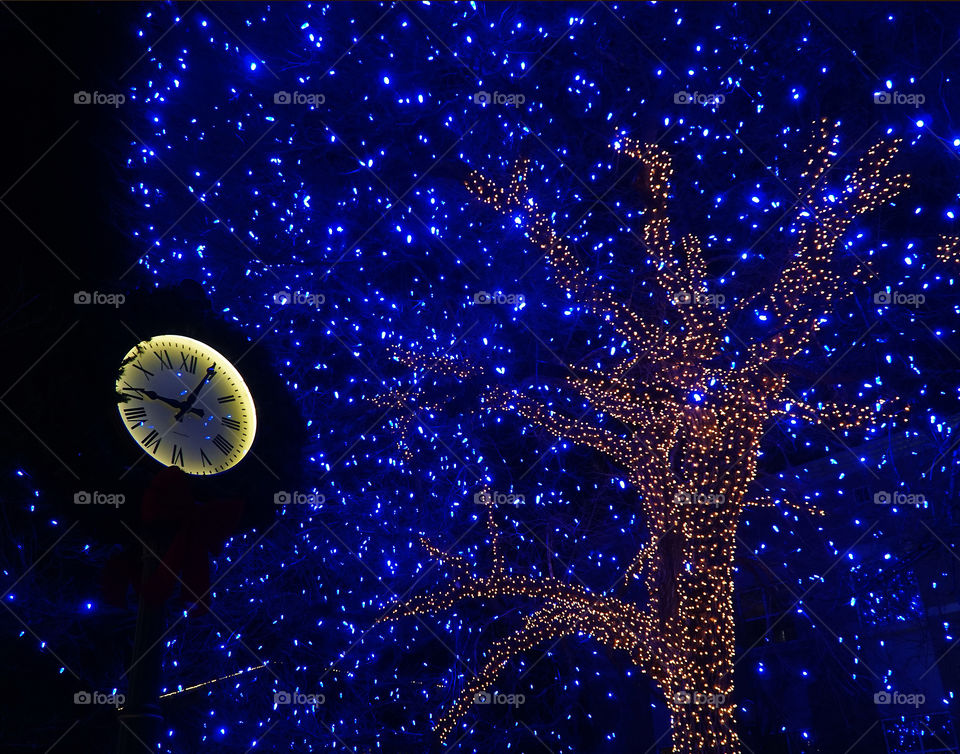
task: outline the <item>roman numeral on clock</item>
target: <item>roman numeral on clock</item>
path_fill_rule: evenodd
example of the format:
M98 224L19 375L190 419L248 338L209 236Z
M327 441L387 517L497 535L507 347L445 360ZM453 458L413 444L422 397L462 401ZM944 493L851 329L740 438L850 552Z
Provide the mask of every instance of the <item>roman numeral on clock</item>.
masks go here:
M160 352L154 352L154 354L158 359L160 363L160 370L168 369L172 370L173 369L169 354L165 349L164 351Z
M180 369L191 373L195 373L197 364L197 357L194 355L186 355L181 351L181 362Z
M144 448L148 450L152 448L154 454L155 456L159 448L162 438L156 430L151 430L149 434L141 441Z
M132 361L130 365L139 370L146 375L150 377L154 376L154 373L143 367L138 363Z
M126 421L131 422L132 425L136 425L142 422L146 419L146 411L144 407L130 407L122 409Z
M228 455L233 448L233 444L224 438L218 433L213 440L214 445L225 455Z
M125 396L136 399L142 401L144 397L139 393L138 389L131 386L124 380L122 391Z
M203 450L200 450L201 459L202 467L211 466L213 465L209 458L206 455Z
M239 422L231 418L225 417L221 419L221 423L226 427L235 431L239 431L241 426Z
M182 449L178 445L174 444L171 456L171 465L176 464L182 468L184 465L183 453Z
M223 404L235 401L235 395L224 395L226 396L221 396L216 399L219 404Z

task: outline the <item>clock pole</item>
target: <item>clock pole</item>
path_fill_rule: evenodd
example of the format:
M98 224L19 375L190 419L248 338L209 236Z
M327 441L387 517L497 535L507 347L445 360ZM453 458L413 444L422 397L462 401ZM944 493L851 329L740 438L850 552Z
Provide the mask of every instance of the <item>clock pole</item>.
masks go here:
M209 611L207 603L211 593L209 557L219 551L239 524L244 506L243 499L232 497L196 500L189 475L177 466L168 466L155 474L144 493L141 507L139 540L141 544L138 614L128 678L127 702L120 714L119 754L141 754L145 746L149 751L160 740L162 720L159 699L166 613L165 606L180 584L180 599L191 604L190 615L202 615Z
M127 702L121 712L118 745L118 754L141 754L146 746L150 751L160 739L162 720L159 698L161 679L163 636L166 623L166 601L171 595L176 579L187 585L177 574L182 564L170 555L176 538L181 535L187 513L193 504L193 496L188 476L175 467L167 467L153 475L144 492L140 510L139 539L141 546L138 610L133 649L127 674L128 682ZM203 596L203 591L196 591L197 596Z
M147 747L151 750L160 737L162 718L159 702L162 636L165 622L164 603L154 604L148 601L145 592L140 592L138 604L138 611L131 662L128 672L129 679L127 701L120 715L120 731L118 754L137 754ZM165 549L157 537L152 537L147 546L142 547L141 584L147 584L161 565L155 553Z

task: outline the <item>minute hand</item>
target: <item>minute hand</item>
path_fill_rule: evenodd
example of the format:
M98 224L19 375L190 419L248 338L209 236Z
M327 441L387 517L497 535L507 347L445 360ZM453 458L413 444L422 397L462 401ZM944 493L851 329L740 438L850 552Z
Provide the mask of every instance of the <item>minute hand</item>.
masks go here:
M174 417L176 421L181 421L185 413L190 410L193 404L197 399L201 390L204 386L213 376L215 372L215 364L212 364L206 371L205 375L201 381L184 402L182 408Z

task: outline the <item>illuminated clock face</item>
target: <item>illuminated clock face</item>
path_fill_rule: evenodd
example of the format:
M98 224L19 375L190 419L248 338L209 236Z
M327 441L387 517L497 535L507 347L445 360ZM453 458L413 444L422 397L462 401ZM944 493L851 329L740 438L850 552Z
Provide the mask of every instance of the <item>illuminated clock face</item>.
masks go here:
M148 456L167 466L178 466L187 473L197 475L218 474L236 465L250 449L256 432L256 415L252 396L236 368L222 355L200 341L180 335L159 335L142 342L130 350L123 359L116 388L123 400L117 405L120 417L133 439Z

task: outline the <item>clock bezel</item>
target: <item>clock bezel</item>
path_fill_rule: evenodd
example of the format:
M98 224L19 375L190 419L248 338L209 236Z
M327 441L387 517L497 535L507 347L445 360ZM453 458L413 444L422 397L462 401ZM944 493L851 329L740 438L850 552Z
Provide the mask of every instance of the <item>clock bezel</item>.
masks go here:
M191 476L212 476L224 473L236 467L251 450L257 431L257 413L253 395L236 366L220 352L208 344L189 336L174 334L160 334L141 341L132 347L121 360L115 387L117 395L124 397L117 402L118 417L127 434L144 454L164 466L175 466ZM222 463L208 469L198 468L192 464L190 468L173 463L167 463L155 453L151 453L134 433L134 429L142 424L129 425L123 410L130 407L131 400L123 391L121 383L129 379L128 365L145 354L154 353L164 347L190 349L206 359L214 360L217 370L230 386L241 406L245 421L246 438L239 445L234 458L232 452L225 467ZM230 428L236 437L243 438L243 432Z

